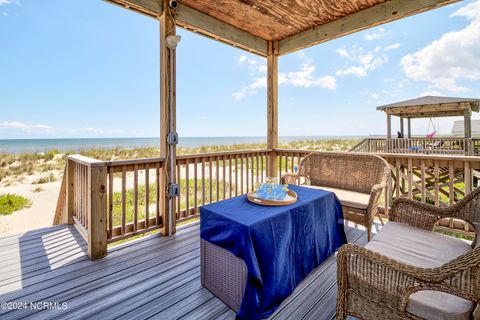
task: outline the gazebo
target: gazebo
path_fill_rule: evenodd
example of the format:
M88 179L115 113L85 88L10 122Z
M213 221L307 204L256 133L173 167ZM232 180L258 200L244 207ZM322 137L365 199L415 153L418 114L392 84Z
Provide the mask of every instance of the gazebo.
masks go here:
M391 133L391 116L399 117L400 121L400 132L402 137L404 137L404 119L407 119L407 137L411 139L411 118L432 118L443 117L464 116L464 132L467 139L471 138L471 116L472 112L479 112L479 108L480 100L478 99L451 97L427 96L417 98L377 107L377 109L386 113L387 117L387 138L392 138Z

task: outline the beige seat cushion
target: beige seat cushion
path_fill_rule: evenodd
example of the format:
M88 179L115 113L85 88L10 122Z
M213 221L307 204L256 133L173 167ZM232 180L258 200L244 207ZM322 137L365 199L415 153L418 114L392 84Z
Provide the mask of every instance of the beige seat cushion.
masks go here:
M334 188L328 187L308 185L304 186L323 190L328 191L335 193L338 198L343 206L346 206L358 209L363 209L361 210L367 209L370 197L370 195L368 194L352 191Z
M401 223L395 222L388 222L365 248L374 251L403 263L423 268L431 268L438 267L455 258L470 251L471 249L470 245L466 242L433 232L417 229ZM427 290L419 291L411 295L407 307L408 312L422 318L429 319L470 319L474 306L473 302L442 292Z

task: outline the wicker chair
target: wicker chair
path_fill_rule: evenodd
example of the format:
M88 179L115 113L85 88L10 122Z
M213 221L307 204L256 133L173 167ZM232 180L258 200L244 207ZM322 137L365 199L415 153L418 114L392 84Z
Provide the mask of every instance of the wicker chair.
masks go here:
M388 164L385 160L378 156L370 154L347 152L315 152L305 156L299 165L298 174L284 174L283 179L284 183L297 184L303 183L303 184L334 192L341 202L345 219L357 223L366 227L368 231L368 239L371 240L371 230L374 218L378 213L377 206L379 198L390 176L390 169Z
M480 187L456 204L446 208L441 208L411 200L402 198L393 202L390 219L370 243L364 247L352 244L343 245L337 255L337 277L338 285L337 308L337 319L345 319L348 314L363 319L471 319L475 303L480 303L480 242L478 238L480 231ZM477 234L471 245L464 241L433 232L434 224L441 218L456 218L469 222ZM478 315L480 307L474 313Z

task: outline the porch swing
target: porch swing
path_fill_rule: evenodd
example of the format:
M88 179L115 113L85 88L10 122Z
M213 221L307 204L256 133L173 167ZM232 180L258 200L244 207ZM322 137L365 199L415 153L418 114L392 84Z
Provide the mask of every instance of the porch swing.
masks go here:
M432 119L434 118L430 117L429 120L429 124L427 130L426 138L429 139L433 139L439 132L439 118ZM443 146L444 141L440 139L429 144L427 144L427 147L432 148L439 148ZM432 131L430 133L430 130L434 130Z
M429 120L429 124L427 130L426 138L432 139L438 133L437 129L439 128L439 120L438 118L434 119L436 120L436 124L434 121L432 117L430 117ZM431 127L433 131L431 133L430 130Z

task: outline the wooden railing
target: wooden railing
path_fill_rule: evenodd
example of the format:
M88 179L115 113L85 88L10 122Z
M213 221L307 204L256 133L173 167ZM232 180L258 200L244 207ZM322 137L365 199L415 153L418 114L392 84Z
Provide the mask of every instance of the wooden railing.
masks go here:
M107 168L108 200L107 229L108 243L110 243L127 238L159 228L163 225L161 213L161 203L160 196L164 191L164 186L161 185L160 170L163 168L164 160L160 158L154 158L150 159L142 159L105 162Z
M69 223L75 225L88 242L89 255L93 259L106 255L107 244L157 229L162 227L165 215L165 188L159 175L164 168L164 158L104 162L81 156L75 155L67 157L67 163L57 207L54 223ZM176 162L176 174L180 189L180 196L175 199L176 223L199 217L199 208L203 205L243 194L253 190L256 184L266 180L270 155L276 157L278 169L276 173L279 180L284 173L295 171L302 158L312 151L278 149L274 150L255 150L199 154L178 156ZM395 198L406 197L438 206L445 206L454 204L475 188L474 181L480 168L480 157L444 155L377 153L390 164L392 176L382 198L383 213L388 216L389 207ZM439 227L452 228L469 233L474 230L459 221L451 219L440 221Z
M214 153L187 155L177 156L177 175L180 186L180 195L177 199L176 210L176 217L178 222L190 219L199 215L199 208L203 205L243 194L254 189L255 183L260 183L265 181L268 165L267 158L271 151L267 150L251 150L247 151L241 151Z
M105 162L100 161L79 155L67 156L65 169L56 210L53 223L66 223L75 225L88 244L88 254L93 259L97 259L106 255L107 245L107 230L106 225L107 199L106 195L107 191L106 178L107 180L107 170Z
M480 171L480 157L447 155L398 154L386 153L376 153L389 162L391 169L391 178L383 195L382 211L387 217L389 208L395 198L405 197L438 206L444 207L456 203L478 186L475 181L480 175L476 172ZM281 174L294 171L294 167L286 164L294 162L296 166L300 160L311 151L291 150L277 150L276 153L279 158L279 170ZM468 233L473 232L473 228L459 220L451 219L439 220L439 228L447 228Z
M480 155L480 139L472 138L473 139L446 137L439 137L437 138L396 138L392 139L380 138L367 138L351 149L351 151L360 152L383 153L418 154L434 154L457 155Z

